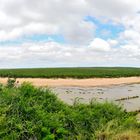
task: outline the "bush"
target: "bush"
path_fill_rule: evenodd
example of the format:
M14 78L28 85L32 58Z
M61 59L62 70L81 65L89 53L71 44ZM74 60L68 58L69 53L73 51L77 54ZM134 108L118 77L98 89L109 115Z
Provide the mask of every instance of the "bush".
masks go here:
M16 78L8 78L7 85L8 88L13 88L15 86Z
M28 83L24 83L19 87L10 88L11 86L2 87L0 93L0 139L5 140L60 140L65 139L74 140L78 139L78 140L82 139L86 140L95 139L112 139L115 135L117 136L127 134L125 133L121 134L120 132L129 131L134 130L139 130L140 126L136 121L135 117L132 113L128 113L123 110L118 106L111 103L101 103L93 102L89 105L79 104L79 103L72 106L67 105L57 99L58 98L47 89L37 88ZM139 135L137 131L136 132L135 136Z

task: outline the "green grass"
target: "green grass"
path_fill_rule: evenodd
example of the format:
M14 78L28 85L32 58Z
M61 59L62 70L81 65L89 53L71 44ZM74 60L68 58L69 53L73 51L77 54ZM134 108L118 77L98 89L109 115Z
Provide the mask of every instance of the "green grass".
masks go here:
M106 77L111 77L109 78L116 77L127 77L136 76L140 76L140 68L130 68L112 67L97 67L93 68L43 68L25 69L0 69L0 77L25 77L42 78L86 78L101 77L99 78Z
M24 83L19 87L14 87L9 84L5 86L0 85L0 140L125 140L123 139L132 140L136 140L140 139L140 124L136 120L135 113L128 113L118 106L108 102L104 103L99 103L94 101L87 105L76 102L71 106L65 104L59 100L58 100L56 96L47 89L37 88L28 83Z

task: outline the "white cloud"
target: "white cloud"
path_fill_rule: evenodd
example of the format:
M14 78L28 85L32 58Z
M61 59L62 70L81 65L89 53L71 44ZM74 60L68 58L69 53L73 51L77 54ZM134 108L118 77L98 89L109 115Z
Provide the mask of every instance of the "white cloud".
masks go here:
M95 38L90 44L89 47L93 49L91 50L100 51L109 51L111 48L108 42L104 40L99 38Z
M88 42L93 36L94 26L87 22L83 22L84 16L86 16L86 11L88 7L86 5L86 1L84 0L70 1L58 0L60 1L52 0L44 0L40 1L36 0L18 0L20 1L15 0L11 0L10 2L7 0L0 0L1 5L0 6L0 13L1 17L0 20L0 24L2 27L2 29L0 29L1 37L0 35L0 40L6 40L15 38L20 37L27 34L35 34L33 33L40 34L42 33L47 34L61 34L65 36L66 40L67 40L71 43L88 43Z
M139 40L140 37L140 33L139 32L132 29L128 29L130 30L126 30L121 34L124 36L121 36L127 40L131 41L134 40L132 41Z
M122 48L122 52L123 50L125 54L126 53L127 56L133 58L139 59L140 57L140 47L136 45L130 44L128 44L120 47Z
M106 41L110 44L109 45L113 47L118 45L118 41L113 39L109 39Z
M25 0L0 0L1 5L0 6L0 18L1 16L0 20L4 27L7 28L13 28L13 27L18 25L21 27L27 26L33 23L35 24L39 22L40 23L50 27L50 26L56 28L56 25L59 29L57 30L62 30L63 27L68 27L72 29L83 20L84 16L90 15L97 16L95 15L103 16L109 19L112 18L120 19L122 17L127 16L134 13L139 10L140 1L138 0L130 1L132 0L116 0L118 1L107 0L101 1L103 0L88 0L90 1L82 0L73 0L69 1L61 0L58 1L54 0L44 0L40 1L36 0L29 0L31 1Z
M95 39L95 43L97 41L102 41L101 46L102 44L103 48L102 47L98 50L94 49L93 48L84 46L80 47L68 45L60 44L52 41L45 43L26 43L19 46L6 46L4 47L0 46L0 67L49 67L53 67L60 66L58 67L67 66L118 66L129 66L127 65L139 66L140 64L140 60L139 62L140 56L138 52L136 45L135 48L135 52L134 49L133 51L131 46L123 46L120 48L112 48L108 49L108 46L106 49L107 42L103 42L105 40ZM137 52L137 55L133 55L136 54Z
M13 40L18 40L20 37L25 36L37 34L50 34L48 35L60 34L64 37L68 44L63 44L57 43L52 40L46 43L36 43L32 42L32 43L25 42L19 46L15 45L11 46L4 46L0 45L0 67L14 67L21 66L19 67L46 66L78 66L115 65L140 65L140 23L139 25L140 18L140 14L137 12L140 11L140 0L115 0L117 1L109 0L50 0L40 0L42 1L34 0L0 0L0 41ZM118 24L124 26L124 30L118 37L114 38L103 39L96 36L95 31L97 27L93 23L85 21L84 20L86 16L92 16L100 20L105 23L110 22L117 25ZM110 32L108 30L104 30L103 35L104 33L109 36Z
M138 0L130 1L132 0L123 0L125 1L119 0L115 1L109 0L88 0L90 1L82 0L73 0L69 1L61 0L58 1L54 0L44 0L40 1L36 0L10 0L0 0L1 5L0 6L0 25L1 27L0 32L4 31L4 37L0 37L0 40L11 39L11 36L15 30L19 37L30 32L30 34L39 33L40 28L40 33L53 34L58 33L64 35L68 41L82 43L86 43L94 37L93 33L95 29L90 23L83 22L83 19L88 15L100 17L105 17L102 19L108 19L108 20L112 19L120 22L124 19L135 13L139 10L140 1Z
M94 36L94 32L93 31L95 30L95 26L92 23L88 22L90 23L83 21L76 24L76 23L73 24L71 23L70 27L68 23L68 27L67 25L63 26L61 31L64 36L66 40L66 41L71 42L78 45L80 44L81 45L86 44L92 40Z

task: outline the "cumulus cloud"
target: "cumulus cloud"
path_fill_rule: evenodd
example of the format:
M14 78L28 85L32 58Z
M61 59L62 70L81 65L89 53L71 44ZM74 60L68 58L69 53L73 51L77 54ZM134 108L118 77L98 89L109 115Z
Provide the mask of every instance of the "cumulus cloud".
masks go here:
M39 33L54 34L63 34L69 41L76 42L81 42L87 40L87 43L93 37L92 33L94 30L93 26L89 23L83 22L83 19L88 15L100 17L105 17L104 19L115 19L121 22L122 18L132 15L137 12L140 4L139 0L133 0L135 1L127 0L122 1L120 0L116 1L108 0L88 0L90 1L82 0L74 0L70 1L60 0L59 1L55 0L44 0L40 1L36 0L29 0L31 1L25 0L0 0L1 5L0 6L0 27L1 25L0 34L1 34L0 39L2 40L11 39L11 36L15 37L21 36L28 33L32 34L36 33L41 34ZM40 28L40 33L39 31Z
M99 38L95 38L90 44L89 47L96 51L109 51L111 48L108 42L104 40Z
M0 0L0 42L6 42L20 39L25 36L39 35L43 34L48 35L60 35L64 37L65 43L56 42L54 39L48 42L23 42L23 44L4 46L0 44L0 67L34 67L57 66L94 66L129 65L133 65L138 66L140 63L140 23L139 25L140 17L139 13L140 9L140 0L118 0L114 1L110 0L72 0L68 1L64 0L40 0L42 1L34 0ZM119 26L120 24L124 27L124 31L119 34L113 38L112 37L104 38L100 38L96 33L97 25L93 22L89 22L84 19L88 16L99 19L103 23L109 23L114 24Z
M119 42L116 40L112 39L108 39L107 41L109 44L109 45L113 47L118 45Z
M11 0L10 2L7 0L0 0L1 5L0 6L0 16L1 14L0 23L3 29L0 29L0 40L6 40L19 37L24 35L33 34L61 34L67 38L65 39L71 42L82 42L83 40L83 43L89 40L93 37L92 33L94 29L93 25L90 24L92 23L84 22L83 20L87 13L86 14L87 9L86 2L83 0L71 1L58 0L60 1L52 0L41 0L43 1L33 0L30 1L26 0Z
M3 67L7 68L12 67L10 68L19 67L48 67L77 66L75 67L82 66L120 66L129 65L133 63L136 66L140 64L138 56L139 54L134 57L134 55L132 56L137 50L137 46L135 51L133 49L133 54L131 51L132 51L129 47L129 46L118 48L106 48L107 42L103 41L105 40L96 39L95 38L94 42L98 41L102 41L101 42L102 47L101 48L97 50L90 47L85 47L87 46L80 47L63 44L61 44L52 41L44 43L26 43L19 46L10 46L0 47L0 67L3 68Z

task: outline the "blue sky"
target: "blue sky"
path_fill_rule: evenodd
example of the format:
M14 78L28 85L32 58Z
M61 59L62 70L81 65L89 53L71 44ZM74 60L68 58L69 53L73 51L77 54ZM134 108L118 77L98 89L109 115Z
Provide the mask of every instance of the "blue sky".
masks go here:
M56 35L58 34L54 35L40 34L35 34L31 35L27 36L29 35L25 36L23 36L17 39L12 40L0 41L0 45L3 46L5 46L10 45L8 46L13 45L18 45L22 44L26 42L45 42L52 41L52 40L56 42L63 43L65 43L65 40L63 36L61 35Z
M104 22L100 19L98 19L94 17L87 16L85 19L86 21L91 22L94 24L95 24L96 28L96 29L95 33L96 37L105 39L105 40L109 38L114 39L118 37L120 33L124 31L125 29L125 27L123 25L119 24L115 24L111 21L108 21Z

